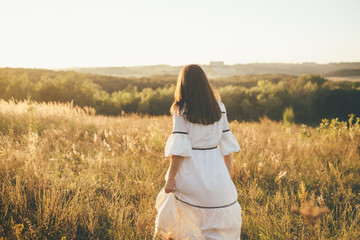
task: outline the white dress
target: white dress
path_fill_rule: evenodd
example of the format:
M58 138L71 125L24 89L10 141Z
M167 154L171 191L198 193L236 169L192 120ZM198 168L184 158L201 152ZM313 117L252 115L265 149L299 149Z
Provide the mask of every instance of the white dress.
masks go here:
M186 120L182 113L179 115L174 112L173 121L173 131L166 143L165 152L165 156L176 155L185 157L176 176L175 183L175 192L166 195L163 188L157 196L156 204L156 208L158 212L155 223L155 238L171 233L175 239L224 239L229 240L236 239L240 239L241 225L241 208L237 200L238 197L236 189L231 179L224 161L223 156L240 150L239 144L230 130L228 124L225 107L223 103L219 101L219 105L222 112L222 116L220 120L210 125L195 124Z

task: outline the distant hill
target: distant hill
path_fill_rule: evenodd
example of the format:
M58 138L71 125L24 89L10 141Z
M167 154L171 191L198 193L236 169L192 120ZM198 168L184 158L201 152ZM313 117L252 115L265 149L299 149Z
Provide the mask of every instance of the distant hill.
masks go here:
M330 72L326 74L325 75L325 76L334 77L345 77L345 76L349 77L356 76L360 76L360 68L358 69L343 69L335 71Z
M324 76L325 78L332 81L337 81L344 82L342 81L353 82L360 82L360 68L356 68L358 69L344 69L328 72L330 73L324 74Z
M312 74L316 74L325 76L329 73L346 69L360 69L360 62L342 62L338 63L319 64L315 63L251 63L247 64L221 65L218 64L214 65L201 65L210 78L218 78L244 75L251 74L284 74L291 75ZM111 76L124 77L146 77L154 75L177 75L183 66L157 65L151 66L142 66L120 67L97 67L81 68L61 69L64 70L72 70L78 72Z

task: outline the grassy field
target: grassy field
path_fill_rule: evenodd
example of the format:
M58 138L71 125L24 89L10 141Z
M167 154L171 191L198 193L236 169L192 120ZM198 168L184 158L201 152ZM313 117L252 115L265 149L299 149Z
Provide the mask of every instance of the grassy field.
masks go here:
M164 157L164 145L171 131L172 122L169 116L149 117L136 115L117 117L95 116L93 109L81 109L68 104L43 104L31 102L8 102L0 100L0 239L151 239L154 231L154 221L156 213L154 206L156 197L165 182L164 176L170 160ZM233 155L232 176L238 191L243 213L242 239L360 239L360 123L354 119L350 123L326 120L317 128L286 124L263 119L259 122L249 123L231 122L230 127L242 147L241 151ZM314 220L306 210L315 213L327 213Z

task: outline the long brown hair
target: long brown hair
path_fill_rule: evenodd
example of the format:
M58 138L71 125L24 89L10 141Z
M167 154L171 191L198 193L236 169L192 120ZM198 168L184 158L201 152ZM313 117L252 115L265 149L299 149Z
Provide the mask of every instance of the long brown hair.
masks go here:
M179 74L174 95L174 101L170 109L172 115L176 109L179 111L184 110L184 115L187 120L193 123L199 123L205 125L209 125L221 119L221 111L217 100L220 100L220 96L211 86L203 70L200 66L193 64L184 67Z

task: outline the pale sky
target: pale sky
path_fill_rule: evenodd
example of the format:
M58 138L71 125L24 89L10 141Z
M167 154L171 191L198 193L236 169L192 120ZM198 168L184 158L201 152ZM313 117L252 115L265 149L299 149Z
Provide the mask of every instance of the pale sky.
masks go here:
M360 0L126 0L0 0L0 67L67 68L65 67L154 65L158 64L181 65L192 63L207 64L211 61L223 61L227 64L263 62L288 62L292 63L311 62L323 63L360 61Z

